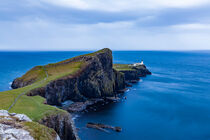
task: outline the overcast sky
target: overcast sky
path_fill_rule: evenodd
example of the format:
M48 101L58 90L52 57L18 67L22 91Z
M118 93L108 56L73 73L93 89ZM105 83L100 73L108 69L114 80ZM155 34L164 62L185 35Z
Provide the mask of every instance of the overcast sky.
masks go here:
M85 50L95 50L107 47L116 50L206 50L210 50L210 0L0 0L0 50Z

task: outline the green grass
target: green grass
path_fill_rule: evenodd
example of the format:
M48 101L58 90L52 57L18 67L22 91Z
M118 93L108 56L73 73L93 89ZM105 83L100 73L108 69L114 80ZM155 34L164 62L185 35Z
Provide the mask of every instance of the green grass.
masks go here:
M22 77L18 78L24 81L35 81L42 80L45 75L46 75L44 70L44 66L37 66L35 67L30 70L25 74L24 74Z
M44 87L49 83L57 79L68 76L71 76L77 73L82 67L86 65L86 62L83 61L78 59L78 61L73 61L71 60L75 60L76 57L75 57L56 63L50 64L43 66L37 66L28 71L28 72L18 79L24 82L29 83L30 83L30 85L20 88L12 90L1 92L0 93L0 109L7 110L13 103L17 97L23 93L24 93L17 101L14 106L13 106L9 112L12 113L25 114L35 122L25 122L23 123L24 129L28 130L33 137L37 140L50 140L55 138L56 134L54 130L46 127L37 123L40 120L46 116L57 114L60 113L58 114L66 113L66 111L57 108L49 105L44 104L45 100L46 99L40 96L26 96L28 95L26 94L32 90L39 88ZM77 57L87 56L93 56L99 53L103 53L109 49L102 49L102 50L92 53L80 56Z
M51 140L55 139L57 134L56 133L53 129L47 127L39 124L40 123L32 122L24 122L22 123L24 127L22 128L30 132L30 135L36 140Z
M28 72L22 77L21 78L25 80L31 80L27 77L30 77L36 79L36 82L32 84L25 87L7 91L1 92L0 93L0 109L2 109L7 110L14 101L18 96L19 95L24 92L26 94L30 91L34 89L43 87L47 85L48 83L52 81L66 76L75 74L81 67L83 64L83 62L73 62L75 63L70 63L65 65L61 65L57 66L53 64L46 65L45 68L49 76L46 80L46 74L42 65L34 68ZM10 112L21 113L25 114L29 117L34 121L38 121L46 115L60 112L60 113L65 111L56 108L52 106L43 104L45 100L43 97L39 96L30 96L22 95L16 103L11 109Z
M24 95L19 98L19 99L9 112L21 113L25 114L29 117L34 121L38 121L42 118L47 114L51 114L57 112L63 112L63 110L58 109L52 106L43 104L45 100L43 97L39 96L28 96ZM26 93L31 90L39 87L38 83L34 83L34 84L21 88L13 90L2 92L0 92L0 109L2 109L7 110L9 107L14 101L16 97L20 94L24 92Z
M92 53L79 56L72 58L59 62L50 64L43 66L37 66L28 71L26 74L19 78L18 79L24 82L26 82L30 83L30 85L20 88L12 90L1 92L0 93L0 109L2 109L6 110L11 106L14 101L20 94L25 93L18 100L15 105L11 108L10 112L21 113L25 114L30 117L33 121L38 121L44 117L44 116L55 113L59 113L66 112L64 111L52 106L44 104L45 99L43 97L39 96L26 96L26 94L32 90L46 86L48 83L55 80L69 75L73 75L77 73L86 63L78 59L78 61L71 61L78 57L87 56L93 56L99 53L102 53L109 50L107 49L102 49L102 50ZM48 75L48 77L46 77L46 76L46 71Z
M113 67L115 70L120 71L124 71L128 70L132 71L135 70L131 68L133 67L128 64L114 64Z
M59 77L58 78L72 73L76 70L80 69L80 68L83 63L84 62L72 62L70 63L63 63L65 64L59 63L49 64L45 66L37 66L28 71L28 72L18 79L23 81L25 82L29 81L27 82L33 83L44 79L45 77L46 79L46 72L48 73L49 77L53 76L55 80L55 77ZM51 79L53 79L52 77ZM31 81L33 82L30 82Z

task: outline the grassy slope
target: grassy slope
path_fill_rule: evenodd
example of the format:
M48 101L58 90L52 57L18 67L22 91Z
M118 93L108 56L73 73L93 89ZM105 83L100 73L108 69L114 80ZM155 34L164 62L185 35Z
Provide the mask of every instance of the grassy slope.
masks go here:
M40 123L32 122L23 122L22 124L24 125L24 129L30 132L31 136L36 140L51 140L55 139L56 135L56 132L52 129L45 126L38 124Z
M29 117L36 122L26 122L22 125L24 125L24 129L28 130L35 139L36 140L49 140L54 139L55 135L56 134L54 130L46 127L37 123L40 119L47 115L50 115L60 113L64 113L66 112L62 110L52 106L44 104L45 99L43 97L39 96L26 96L26 94L30 91L34 89L44 87L50 82L57 79L64 77L68 75L72 75L78 71L81 67L85 65L85 62L80 62L82 61L68 63L71 59L75 59L73 58L56 63L52 64L49 64L45 66L39 66L35 67L26 73L26 74L19 78L20 80L27 81L33 81L33 84L27 86L22 88L7 91L1 92L0 93L0 109L2 109L6 110L12 105L14 101L20 94L25 93L18 100L14 106L13 106L9 112L13 112L18 113L25 114ZM82 56L94 56L95 54L103 52L107 50L105 49L93 53L87 54Z
M76 73L85 63L80 61L68 63L71 60L75 58L75 57L56 63L50 64L43 66L37 66L27 72L26 74L19 78L20 79L24 81L29 81L33 79L34 83L25 87L17 89L1 92L0 93L0 109L2 109L7 110L17 97L24 92L25 93L26 93L33 89L43 87L52 81L63 77L67 75L70 75ZM34 97L24 95L19 98L19 99L9 112L21 113L25 114L30 117L33 121L37 121L44 117L45 115L59 112L63 112L65 111L55 108L55 107L43 104L44 100L46 100L42 97L38 96L32 96ZM102 53L108 50L106 49L102 49L102 50L92 53L81 56L93 56L97 54L98 53ZM48 78L46 78L46 71L48 75Z
M0 109L5 109L6 111L9 107L14 101L17 96L22 93L26 93L33 89L43 87L51 81L64 77L64 76L73 74L79 70L83 63L81 62L73 62L75 63L71 63L63 65L59 65L51 64L44 66L45 70L44 71L43 66L39 66L32 69L20 78L26 80L30 80L29 77L37 79L36 80L36 82L28 86L21 88L8 91L0 92ZM10 111L10 112L21 113L25 114L30 117L33 121L37 121L44 117L46 114L50 114L58 112L63 112L63 111L52 106L47 105L43 104L43 103L45 99L39 96L35 96L31 97L30 96L22 95L17 102ZM48 74L50 76L46 79L45 69Z
M131 68L133 67L128 64L114 64L113 67L115 70L120 71L124 71L128 70L132 71L135 70Z

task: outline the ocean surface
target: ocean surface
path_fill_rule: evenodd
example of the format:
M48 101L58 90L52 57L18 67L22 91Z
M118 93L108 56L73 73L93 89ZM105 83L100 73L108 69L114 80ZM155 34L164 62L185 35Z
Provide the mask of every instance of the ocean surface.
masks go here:
M125 64L138 62L143 59L145 64L153 74L144 78L143 77L139 83L133 85L124 95L128 98L125 100L105 106L103 110L95 112L90 112L77 115L75 119L75 123L79 130L78 132L81 140L210 140L210 51L204 51L173 52L167 51L115 51L113 54L115 63L123 63ZM88 52L0 52L0 91L8 90L13 79L20 76L34 66L46 64L55 62L75 56L86 53ZM119 133L111 131L108 133L93 129L89 129L85 127L87 122L91 122L102 123L122 127L123 131Z

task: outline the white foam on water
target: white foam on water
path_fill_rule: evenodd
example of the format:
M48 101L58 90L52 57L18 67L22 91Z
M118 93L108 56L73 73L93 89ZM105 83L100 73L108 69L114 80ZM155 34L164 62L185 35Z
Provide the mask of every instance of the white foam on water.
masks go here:
M11 88L12 82L9 82L9 86L10 84L9 89L13 89Z
M79 117L81 116L77 114L76 114L72 116L72 119L73 121Z
M126 92L129 92L130 90L131 89L127 89Z

